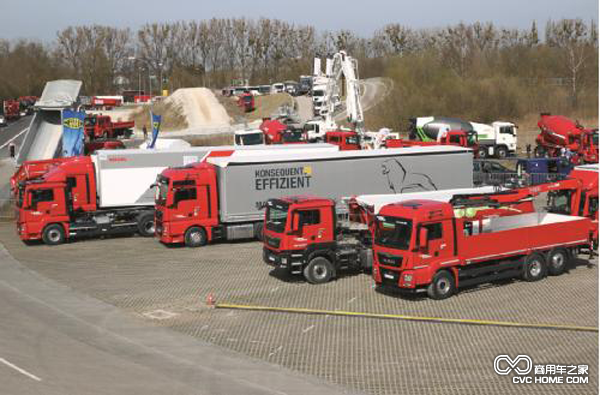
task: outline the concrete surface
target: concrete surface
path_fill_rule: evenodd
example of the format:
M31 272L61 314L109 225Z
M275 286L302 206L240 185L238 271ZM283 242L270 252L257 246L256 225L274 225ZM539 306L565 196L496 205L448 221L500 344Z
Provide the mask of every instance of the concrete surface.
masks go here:
M289 372L274 365L254 360L172 331L145 323L126 314L114 307L69 289L28 270L12 258L4 248L0 246L0 369L1 393L6 394L195 394L333 394L342 392L329 385Z
M152 239L124 237L101 240L83 240L56 247L25 246L16 238L12 224L0 225L0 239L13 256L30 270L77 292L117 307L120 312L170 330L231 350L348 388L375 394L593 394L598 386L598 333L538 329L432 323L315 315L212 309L206 307L207 294L212 293L217 302L239 304L472 319L598 327L598 266L587 267L584 257L567 273L535 283L527 283L516 280L470 288L445 301L387 295L375 291L369 275L349 273L328 284L316 286L271 269L262 262L260 244L255 242L211 245L200 249L168 248ZM507 377L497 375L493 369L494 358L500 354L531 356L535 364L589 365L589 384L537 385L516 385ZM114 311L103 320L108 323L118 311Z

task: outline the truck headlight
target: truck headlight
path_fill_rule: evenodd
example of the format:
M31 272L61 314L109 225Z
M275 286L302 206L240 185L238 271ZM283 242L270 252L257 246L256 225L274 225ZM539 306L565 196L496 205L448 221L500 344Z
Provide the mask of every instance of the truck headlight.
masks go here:
M283 264L287 264L287 258L283 257L282 259L281 257L281 263Z
M408 283L412 282L413 276L412 274L405 274L403 277L404 282Z

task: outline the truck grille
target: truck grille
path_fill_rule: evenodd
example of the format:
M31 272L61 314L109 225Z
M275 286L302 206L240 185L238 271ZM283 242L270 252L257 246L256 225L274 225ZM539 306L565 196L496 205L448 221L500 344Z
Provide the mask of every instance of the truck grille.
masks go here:
M273 248L279 249L281 241L279 238L271 237L267 235L265 235L265 240L268 246L269 246Z
M400 256L396 256L384 253L378 253L378 258L379 264L392 267L401 267L402 263L402 257Z

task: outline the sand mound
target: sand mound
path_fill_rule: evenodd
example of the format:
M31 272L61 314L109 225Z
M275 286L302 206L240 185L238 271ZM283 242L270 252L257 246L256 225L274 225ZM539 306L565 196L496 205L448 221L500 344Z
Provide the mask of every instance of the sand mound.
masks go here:
M229 126L231 120L225 109L219 102L211 90L204 88L182 88L177 90L165 100L181 109L186 119L189 128L210 127L218 127Z

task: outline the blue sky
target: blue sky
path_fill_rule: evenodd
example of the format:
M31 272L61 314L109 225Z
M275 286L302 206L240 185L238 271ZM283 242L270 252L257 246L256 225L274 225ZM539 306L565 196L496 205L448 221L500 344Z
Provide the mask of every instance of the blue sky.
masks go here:
M0 0L0 38L8 39L25 38L47 41L53 40L57 31L70 25L97 24L136 28L148 22L155 22L200 19L219 17L277 18L300 24L310 24L321 30L349 29L363 36L367 36L386 23L395 22L412 27L439 27L459 22L490 21L502 27L529 27L534 19L541 29L548 19L573 18L579 17L586 21L598 19L598 0L400 0L396 1L390 0L304 0L300 1L280 0L221 0L217 1L197 0L103 0L96 1L84 0L32 0L22 1Z

